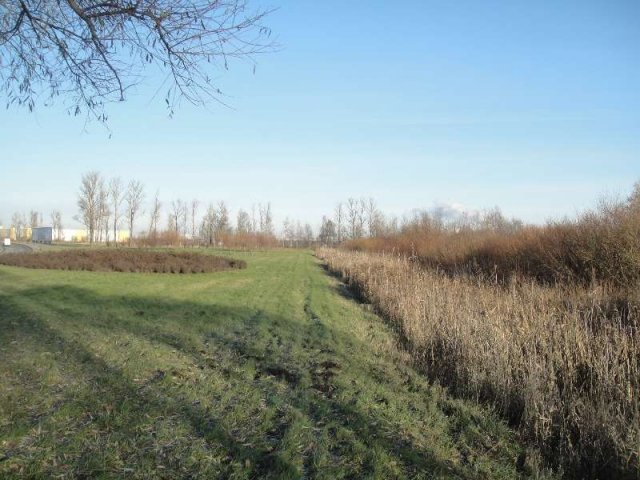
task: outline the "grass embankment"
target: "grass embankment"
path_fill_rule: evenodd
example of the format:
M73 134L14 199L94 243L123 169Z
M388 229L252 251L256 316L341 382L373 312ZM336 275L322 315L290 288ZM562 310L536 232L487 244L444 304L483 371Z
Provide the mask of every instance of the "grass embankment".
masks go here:
M153 251L137 249L117 249L99 248L101 249L63 250L57 250L33 253L17 253L0 256L0 264L29 268L46 269L95 271L173 273L206 273L238 268L245 268L247 263L238 260L192 252Z
M396 349L393 332L376 316L351 298L336 279L327 275L309 252L231 253L247 261L248 269L190 276L53 271L0 266L0 478L387 478L512 478L536 473L535 454L526 455L515 434L493 415L472 403L453 399L408 366L408 359Z
M541 448L548 460L576 478L640 478L640 301L637 290L629 290L622 301L611 296L604 287L557 286L545 287L534 281L514 281L508 285L490 284L476 276L451 276L425 268L417 261L398 256L335 250L319 252L328 262L331 269L341 275L395 325L404 337L412 358L433 378L448 386L456 395L490 402Z

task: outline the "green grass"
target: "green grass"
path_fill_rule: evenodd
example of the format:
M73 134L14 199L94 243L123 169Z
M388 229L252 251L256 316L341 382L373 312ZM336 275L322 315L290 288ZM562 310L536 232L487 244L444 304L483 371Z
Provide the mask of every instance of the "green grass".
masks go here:
M33 270L0 266L0 478L330 478L509 478L538 475L532 459L511 431L490 412L472 404L450 398L440 387L430 385L412 367L384 322L355 301L338 281L326 273L310 252L276 251L251 254L233 251L232 256L248 261L247 270L194 275L102 273Z

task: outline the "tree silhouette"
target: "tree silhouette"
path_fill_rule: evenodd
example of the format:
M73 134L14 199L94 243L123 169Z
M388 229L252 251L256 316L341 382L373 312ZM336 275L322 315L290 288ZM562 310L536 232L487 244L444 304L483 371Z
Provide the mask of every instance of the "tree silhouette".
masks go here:
M125 100L128 89L142 80L149 67L154 66L163 73L169 86L165 98L170 114L182 98L198 106L213 100L222 102L222 93L212 80L211 73L217 69L228 69L230 58L244 58L252 61L255 54L271 50L270 30L261 24L269 10L250 11L244 0L114 0L110 1L90 0L0 0L0 81L7 100L7 108L14 105L34 110L37 101L44 101L46 106L52 98L60 96L66 99L69 112L106 122L105 103Z

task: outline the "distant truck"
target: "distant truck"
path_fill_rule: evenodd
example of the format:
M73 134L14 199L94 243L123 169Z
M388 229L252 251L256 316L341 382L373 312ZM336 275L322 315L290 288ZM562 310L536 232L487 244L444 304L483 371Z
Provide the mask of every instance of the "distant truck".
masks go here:
M51 244L53 240L53 227L36 227L32 229L31 241L34 243L42 243Z
M9 238L4 238L3 241L3 246L11 246L11 239Z

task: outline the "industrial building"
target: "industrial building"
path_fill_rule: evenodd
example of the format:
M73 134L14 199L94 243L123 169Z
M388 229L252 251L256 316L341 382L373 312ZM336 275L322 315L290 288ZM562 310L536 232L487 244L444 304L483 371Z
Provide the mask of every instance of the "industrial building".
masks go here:
M35 227L31 229L31 242L36 243L42 243L51 244L53 240L53 227Z
M88 233L86 229L62 229L58 230L51 227L23 227L18 230L13 226L9 227L4 227L0 224L0 243L6 239L19 242L50 243L55 242L88 243ZM116 233L117 243L126 243L130 236L128 230L118 230ZM108 241L113 242L113 231L108 231ZM105 232L100 232L103 239ZM96 240L99 242L105 240Z

